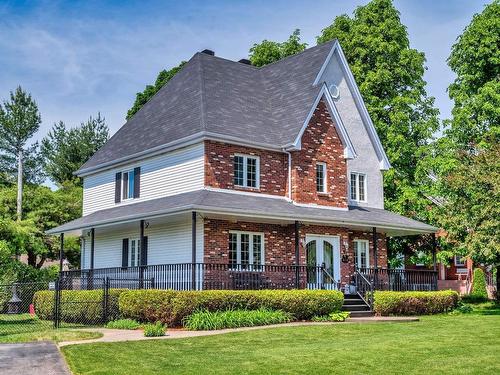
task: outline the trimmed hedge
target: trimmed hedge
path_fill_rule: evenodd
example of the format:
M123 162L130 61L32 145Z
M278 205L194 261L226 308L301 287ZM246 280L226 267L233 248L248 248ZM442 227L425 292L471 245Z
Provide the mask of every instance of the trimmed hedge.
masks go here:
M472 289L469 298L474 301L480 302L488 300L488 296L485 276L484 271L480 268L474 268Z
M418 292L420 291L411 292L374 291L374 310L377 315L387 316L388 315L421 315L441 313L453 310L457 305L459 298L458 292L450 290L446 291Z
M103 290L65 290L61 292L61 321L69 323L95 324L102 322L103 314L102 304L103 294ZM52 320L53 318L55 296L53 291L40 291L35 293L33 300L36 315L43 320ZM119 295L125 291L124 289L110 289L108 303L108 320L116 320L119 316L118 301Z
M154 290L130 290L121 294L119 298L119 310L122 318L128 318L137 320L141 322L155 322L159 321L170 326L180 326L184 318L198 311L255 310L261 309L280 310L291 314L296 320L307 320L317 315L327 315L333 312L339 312L343 302L343 295L340 291L318 290L251 290L245 291L223 290L190 291Z

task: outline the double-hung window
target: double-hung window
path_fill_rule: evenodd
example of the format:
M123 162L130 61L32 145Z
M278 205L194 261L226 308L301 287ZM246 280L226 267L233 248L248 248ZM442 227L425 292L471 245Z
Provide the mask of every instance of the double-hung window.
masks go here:
M134 170L133 169L128 171L122 172L122 199L124 200L134 198L135 176Z
M234 186L253 188L259 188L259 175L260 171L259 162L259 158L254 156L240 155L234 155Z
M316 166L316 189L318 193L326 193L327 191L327 179L326 164L324 163L317 163Z
M132 267L139 266L140 254L140 239L132 238L129 241L129 249L128 253L129 257L128 262L129 266Z
M350 199L353 201L366 202L366 175L361 173L352 172L350 175Z
M459 267L463 267L466 266L466 258L458 255L455 255L454 258L454 262L455 266Z
M229 263L231 269L243 269L258 270L259 266L263 264L264 256L264 241L262 233L243 232L235 231L230 231L229 236Z
M355 264L356 268L364 268L364 267L368 268L369 266L369 242L366 240L354 240L353 242L354 246Z

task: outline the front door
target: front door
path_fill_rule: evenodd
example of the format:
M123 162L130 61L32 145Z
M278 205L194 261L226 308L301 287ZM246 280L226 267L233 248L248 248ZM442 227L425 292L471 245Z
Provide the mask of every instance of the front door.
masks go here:
M336 236L328 236L306 235L306 253L307 265L311 267L307 277L308 287L313 288L336 289L338 284L340 281L340 239ZM318 268L312 268L315 267L320 267L324 265L326 273L322 271Z

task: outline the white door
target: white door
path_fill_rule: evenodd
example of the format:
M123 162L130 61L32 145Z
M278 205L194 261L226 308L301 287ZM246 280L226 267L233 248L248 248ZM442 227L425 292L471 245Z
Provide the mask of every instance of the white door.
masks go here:
M315 288L336 289L338 284L340 281L340 239L336 236L328 236L306 235L306 258L308 266L325 266L326 273L322 272L317 269L311 272L308 272L308 288Z

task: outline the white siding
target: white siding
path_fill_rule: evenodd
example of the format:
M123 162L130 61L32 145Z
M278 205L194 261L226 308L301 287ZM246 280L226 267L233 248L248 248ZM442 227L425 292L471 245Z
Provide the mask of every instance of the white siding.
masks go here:
M174 219L170 223L155 224L145 229L145 234L148 238L148 264L190 263L192 251L191 236L191 218ZM122 228L114 228L110 230L96 229L95 240L94 268L119 267L122 265L122 242L123 238L139 238L139 225L137 222L137 228L133 228L129 225ZM197 262L203 262L203 222L201 219L197 221ZM90 267L90 237L85 236L85 250L82 258L83 262L80 268L87 269Z
M204 146L202 142L194 145L165 154L101 172L85 177L83 183L84 187L83 194L83 216L99 210L110 208L119 205L128 204L201 189L204 185ZM140 198L127 200L116 204L114 200L115 194L115 173L129 169L141 166L141 183Z
M351 171L358 172L366 174L367 192L367 201L358 203L349 201L350 204L371 207L380 208L384 208L383 197L383 177L378 157L366 129L359 111L354 100L353 95L349 87L336 54L335 53L323 74L321 81L325 81L328 87L333 83L339 87L340 93L340 97L334 101L358 156L354 159L348 160L347 164L348 170L348 179Z

